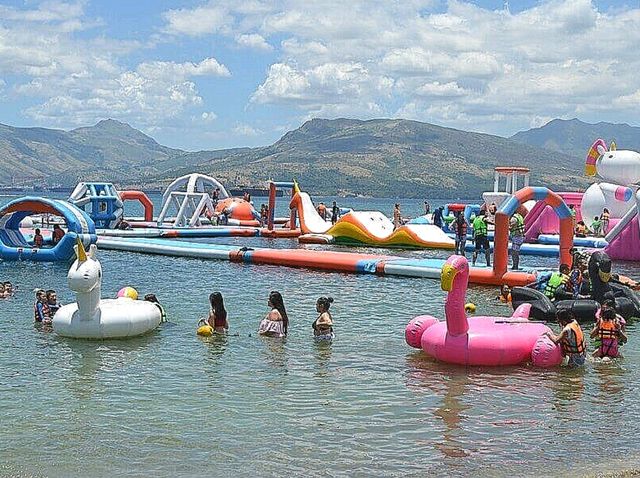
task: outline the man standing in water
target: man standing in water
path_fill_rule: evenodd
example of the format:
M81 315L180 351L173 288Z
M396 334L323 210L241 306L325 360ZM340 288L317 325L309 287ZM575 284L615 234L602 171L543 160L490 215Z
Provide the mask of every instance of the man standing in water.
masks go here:
M337 222L339 215L340 211L338 206L337 205L336 201L333 201L332 208L332 215L331 220L332 224L335 224Z
M512 270L519 270L519 261L520 249L525 240L524 227L525 229L524 218L517 211L510 219L510 227L509 225L512 247L511 246L512 264Z
M478 254L481 248L483 249L485 255L487 268L490 266L490 250L488 238L488 232L487 223L485 217L485 212L481 210L475 218L472 224L475 243L472 261L472 265L475 266Z

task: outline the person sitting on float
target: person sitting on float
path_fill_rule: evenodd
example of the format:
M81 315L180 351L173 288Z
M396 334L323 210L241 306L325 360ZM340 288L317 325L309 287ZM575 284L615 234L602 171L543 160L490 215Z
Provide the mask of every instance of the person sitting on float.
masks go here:
M558 336L550 332L545 333L554 343L562 345L561 346L563 356L568 357L568 367L580 367L584 365L586 357L586 349L584 335L580 326L571 311L567 309L559 309L556 313L556 317L562 329Z
M65 234L64 230L57 224L56 223L53 227L52 238L52 242L54 245L58 244Z
M552 301L556 299L556 292L559 287L568 283L569 279L570 267L566 264L561 264L558 271L550 274L543 274L536 284L536 288L543 291L544 294Z
M577 222L575 229L575 236L577 237L584 238L587 236L588 230L583 220Z
M35 249L36 248L42 248L44 243L44 239L39 228L36 228L35 231L33 240Z

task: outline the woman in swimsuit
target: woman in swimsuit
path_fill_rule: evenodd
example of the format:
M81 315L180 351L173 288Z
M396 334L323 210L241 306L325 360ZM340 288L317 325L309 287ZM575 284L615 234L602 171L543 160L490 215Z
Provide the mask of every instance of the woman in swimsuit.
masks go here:
M223 298L220 292L216 292L209 295L210 305L211 306L207 322L214 330L215 333L220 334L225 334L229 328L226 310L224 306Z
M259 328L258 333L265 336L282 338L287 335L288 327L288 318L281 294L277 291L272 291L269 296L268 304L271 309L270 311L261 322Z
M321 297L317 300L316 309L319 315L312 325L314 332L314 337L319 340L330 340L335 337L332 326L333 325L331 313L329 311L330 305L334 300L330 297Z

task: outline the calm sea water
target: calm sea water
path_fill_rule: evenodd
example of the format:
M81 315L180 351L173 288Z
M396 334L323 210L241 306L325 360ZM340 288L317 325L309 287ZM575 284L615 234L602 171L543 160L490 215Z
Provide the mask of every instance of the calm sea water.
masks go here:
M171 322L147 336L130 340L95 342L64 339L33 326L32 290L37 287L56 288L65 304L75 299L66 286L67 264L0 263L0 280L10 280L20 288L14 297L0 302L0 476L375 476L476 475L505 476L574 475L640 465L636 439L640 434L640 398L636 385L640 379L640 331L631 324L624 359L607 364L589 363L584 370L539 370L524 366L499 369L454 367L435 363L404 343L403 328L414 315L428 313L442 317L444 294L435 281L323 273L303 270L100 251L104 274L103 297L112 297L123 285L135 286L141 293L155 292L166 307ZM233 337L203 340L195 335L196 321L208 311L207 295L216 289L224 293ZM267 308L268 291L281 290L291 319L290 336L284 341L257 337L255 331ZM315 344L312 338L315 300L321 295L332 295L337 339L331 344ZM496 289L475 287L467 293L482 314L510 315L510 310L495 301ZM392 200L349 200L355 208L391 211ZM548 259L525 257L526 265L554 264ZM637 276L636 264L625 264L624 271ZM277 244L296 247L294 241ZM406 214L413 214L407 201Z

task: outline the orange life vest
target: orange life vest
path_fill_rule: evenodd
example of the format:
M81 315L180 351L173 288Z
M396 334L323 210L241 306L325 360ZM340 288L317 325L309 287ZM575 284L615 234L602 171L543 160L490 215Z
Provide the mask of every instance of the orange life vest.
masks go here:
M612 320L601 320L599 324L598 331L598 335L601 340L617 340L618 336L618 331L615 322Z
M579 354L581 355L585 353L585 349L584 336L582 331L578 323L575 320L568 324L568 326L573 333L573 337L568 337L566 336L562 339L561 344L562 349L565 355L574 354Z

